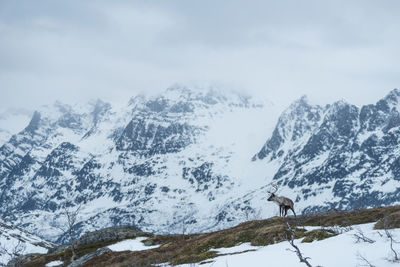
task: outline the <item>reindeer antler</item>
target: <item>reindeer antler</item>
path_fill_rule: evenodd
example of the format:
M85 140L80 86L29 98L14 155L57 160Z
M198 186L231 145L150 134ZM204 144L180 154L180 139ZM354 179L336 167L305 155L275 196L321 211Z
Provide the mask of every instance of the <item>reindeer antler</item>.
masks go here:
M268 193L273 194L277 192L278 191L278 187L277 184L273 183L270 183L270 185L276 190L272 192L271 191L267 191Z

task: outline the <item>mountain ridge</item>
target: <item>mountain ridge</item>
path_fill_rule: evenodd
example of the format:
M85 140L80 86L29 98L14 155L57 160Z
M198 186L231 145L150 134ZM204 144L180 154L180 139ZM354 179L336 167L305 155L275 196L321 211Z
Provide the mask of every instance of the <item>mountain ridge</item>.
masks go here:
M346 209L396 204L400 192L392 189L399 186L400 160L396 155L400 138L398 99L400 91L394 90L375 104L359 108L342 100L326 106L313 105L303 96L283 111L274 128L276 109L269 103L263 104L249 97L219 90L213 87L198 91L181 85L174 85L161 94L149 97L141 95L131 98L125 106L115 106L97 99L86 105L70 106L59 102L36 112L27 127L0 147L0 216L16 221L30 231L54 241L68 242L53 225L64 221L60 207L64 205L84 205L74 232L78 236L97 229L115 225L134 225L146 231L170 233L180 232L182 223L187 223L187 232L201 232L225 228L251 218L272 216L277 212L275 206L266 204L268 186L272 181L280 186L279 193L295 200L297 210L304 213L335 208Z

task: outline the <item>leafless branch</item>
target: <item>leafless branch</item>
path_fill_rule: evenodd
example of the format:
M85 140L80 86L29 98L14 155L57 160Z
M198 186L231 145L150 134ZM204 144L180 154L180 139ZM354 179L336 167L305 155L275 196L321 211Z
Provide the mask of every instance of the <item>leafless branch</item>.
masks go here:
M290 224L286 220L286 224L289 235L288 234L287 239L290 244L294 249L289 251L295 252L300 261L301 262L305 263L308 267L312 267L312 266L308 261L309 257L304 257L300 250L298 246L294 244L295 234L295 230L291 228Z
M397 251L394 249L393 244L399 244L400 242L396 240L395 239L392 233L393 232L389 230L386 215L383 219L384 232L387 238L390 242L390 248L394 256L392 257L394 258L389 261L396 262L400 262L400 259ZM382 235L380 232L379 234L382 236Z
M14 266L22 266L22 260L17 260L18 258L24 254L26 249L26 245L22 242L19 239L17 243L10 249L6 249L6 247L2 246L0 246L0 255L6 255L9 257L10 261L14 260Z
M352 226L345 226L343 227L336 225L328 227L327 228L327 229L332 231L336 233L337 234L342 234L350 231L354 229L353 228ZM321 227L324 228L324 226Z
M357 254L357 258L364 263L361 263L363 264L359 266L373 267L377 267L376 266L372 264L363 256L358 252Z
M392 234L392 232L385 228L385 232L386 236L389 240L390 242L390 248L394 255L393 260L394 262L398 262L400 261L397 251L393 248L393 244L396 243L398 243L394 238Z
M361 229L357 229L356 233L353 234L353 236L356 240L356 244L357 243L363 242L372 243L370 244L375 243L375 240L369 238L365 236L365 235L362 231Z
M65 216L66 220L66 225L62 224L54 223L53 226L57 228L63 232L63 234L67 234L70 240L70 247L72 255L71 260L71 262L75 261L76 257L75 248L76 250L76 241L73 232L75 226L77 222L78 216L82 207L81 203L77 206L73 208L69 208L66 202L63 206L63 210L62 215Z

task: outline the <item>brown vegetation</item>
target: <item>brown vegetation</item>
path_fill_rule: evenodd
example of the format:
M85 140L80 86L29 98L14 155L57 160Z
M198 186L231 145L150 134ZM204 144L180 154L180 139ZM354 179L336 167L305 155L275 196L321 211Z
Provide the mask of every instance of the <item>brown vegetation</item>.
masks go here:
M385 224L386 222L386 227L387 229L400 228L400 211L396 212L394 212L387 215L385 219L383 218L381 219L375 224L374 229L383 229L385 228Z
M295 238L305 237L304 242L323 239L336 235L332 230L316 230L307 232L302 226L321 226L326 227L338 225L343 227L358 224L376 222L385 216L392 216L398 218L400 211L400 206L386 207L353 211L336 211L327 213L323 213L297 216L297 220L293 217L281 218L275 217L264 220L257 220L242 223L232 228L214 232L201 234L183 235L155 235L147 234L148 239L142 242L151 245L157 244L161 247L153 249L141 251L107 252L87 262L84 266L150 266L154 264L168 262L174 265L189 263L201 262L217 256L217 252L209 250L213 248L231 247L241 243L248 242L255 246L263 246L280 242L285 241L287 236L287 230L285 226L285 221L289 222L295 230ZM24 266L43 266L48 262L55 260L62 260L66 263L70 256L70 251L64 251L56 253L38 256ZM77 255L80 256L104 246L108 245L111 243L97 242L77 249Z

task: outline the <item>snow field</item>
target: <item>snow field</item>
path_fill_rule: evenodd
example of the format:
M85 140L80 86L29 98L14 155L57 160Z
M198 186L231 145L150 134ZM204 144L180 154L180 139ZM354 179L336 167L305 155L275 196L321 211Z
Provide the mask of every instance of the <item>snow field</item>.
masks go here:
M45 266L48 267L53 267L58 266L63 264L63 262L58 260L57 261L53 261L46 264Z
M399 266L400 264L392 262L393 254L390 249L390 243L383 230L373 230L374 223L353 226L352 230L327 239L310 243L301 243L301 239L297 239L295 243L300 249L304 257L310 257L309 262L314 266L335 267L339 266L344 267L349 266L367 266L365 261L360 258L360 255L369 261L372 265L382 267ZM289 250L293 249L288 242L282 242L276 244L263 247L256 247L252 246L248 243L241 244L235 247L214 249L221 255L207 263L200 265L195 263L195 266L211 267L241 267L245 266L260 267L269 266L280 267L278 266L286 267L307 266L300 262L295 253ZM376 241L373 243L361 242L357 243L354 235L360 229L366 236ZM389 231L391 231L396 240L400 240L400 229L394 229ZM400 244L394 244L395 249L400 253ZM186 264L179 267L190 267L194 264ZM239 253L241 254L225 255L233 253ZM315 229L315 227L308 229L307 230Z

